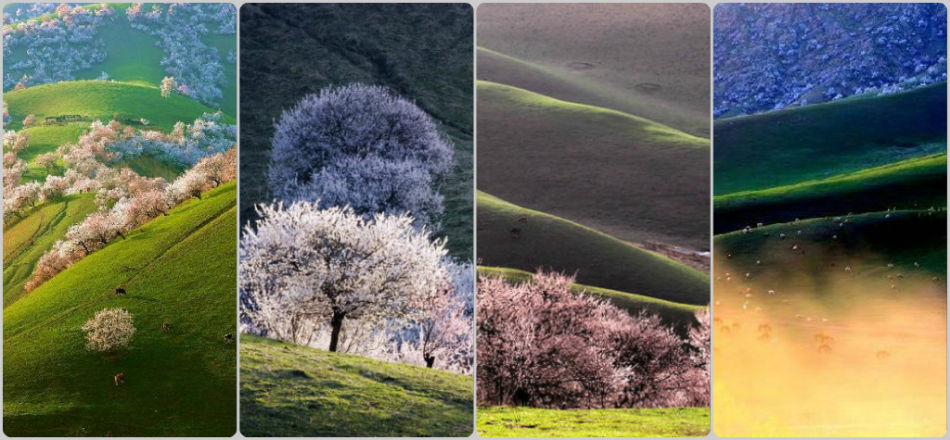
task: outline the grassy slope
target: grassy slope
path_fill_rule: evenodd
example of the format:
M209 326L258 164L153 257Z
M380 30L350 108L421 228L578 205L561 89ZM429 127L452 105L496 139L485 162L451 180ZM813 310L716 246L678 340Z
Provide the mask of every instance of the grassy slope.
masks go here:
M761 222L765 223L786 222L798 218L806 218L845 214L849 212L862 212L881 211L893 208L909 209L946 206L946 152L909 159L823 179L817 179L755 191L744 191L714 197L715 215L715 228L717 233L732 231Z
M579 222L628 241L652 240L697 249L708 249L709 183L709 142L648 120L614 110L561 101L514 87L480 81L478 114L479 134L478 181L479 189L513 202Z
M541 267L576 274L577 281L584 284L626 292L630 292L675 302L704 306L709 300L709 278L701 272L657 254L643 250L611 236L552 215L520 207L479 191L477 198L478 263L488 266L499 266L531 271ZM511 228L521 228L520 238L512 239L510 233ZM518 220L522 217L528 219L524 224Z
M472 173L473 165L472 8L468 5L430 5L284 4L280 5L246 4L241 10L241 218L242 224L255 218L253 205L271 200L266 188L266 176L274 121L304 96L328 86L358 82L385 85L410 98L436 119L455 145L456 170L442 191L446 198L446 211L442 222L452 254L467 259L472 258Z
M477 431L482 437L679 437L704 436L709 432L710 420L709 408L616 409L564 410L514 407L479 407Z
M645 4L620 3L591 5L577 4L495 4L478 7L478 42L480 49L478 64L478 78L523 88L559 99L617 109L669 125L687 133L709 136L710 12L708 6L697 4ZM486 56L490 50L499 57Z
M224 343L222 335L235 332L236 186L232 183L206 193L203 200L191 200L174 209L169 217L161 217L87 257L4 310L4 430L7 435L178 436L229 436L235 432L236 349L234 343ZM105 307L122 307L132 311L137 332L129 348L111 356L86 352L81 324ZM116 388L111 381L114 374L121 372L126 375L126 384ZM118 298L112 290L122 285L130 294ZM164 334L160 326L167 321L173 325L173 331Z
M702 306L682 304L631 293L580 284L574 284L573 291L580 293L586 293L604 298L616 306L634 315L644 310L658 315L668 322L676 325L680 328L686 328L684 324L693 325L695 321L695 312L700 310ZM520 283L528 281L532 275L530 272L514 269L494 267L478 266L478 274L486 276L501 277L511 282Z
M189 122L206 112L216 111L187 97L172 93L168 98L162 98L157 86L105 81L70 81L31 87L17 91L4 93L4 98L13 117L18 120L29 114L34 114L41 122L44 117L71 114L77 114L106 121L110 120L115 113L148 119L152 125L169 131L176 122L181 121ZM230 123L236 122L233 116L225 115L224 120Z
M404 364L383 362L357 356L329 352L241 334L241 395L242 417L241 432L246 436L364 436L409 437L422 436L461 437L472 433L472 377Z
M724 263L756 272L774 267L789 273L809 273L820 279L823 272L842 269L846 265L852 265L856 274L859 270L857 263L865 264L871 269L879 271L887 263L910 270L922 270L944 279L946 272L947 247L946 209L930 213L925 210L901 210L894 212L875 212L835 218L816 218L755 228L751 233L734 232L717 235L715 241L717 256L731 254ZM804 256L789 249L796 244L805 252ZM888 258L886 262L872 259L875 256ZM919 269L913 267L914 261L920 265ZM761 260L762 265L756 265L754 260ZM783 232L787 237L783 240L780 236Z
M66 196L63 201L45 204L36 208L22 219L5 224L3 230L3 307L7 306L23 295L23 284L29 279L38 260L56 241L63 238L69 226L77 223L97 209L92 194Z
M708 118L680 110L662 101L628 88L615 87L573 72L569 72L520 59L510 55L484 47L477 47L478 80L505 84L562 100L615 110L626 113L639 115L677 128L683 132L705 137L709 136Z
M750 116L718 120L715 124L715 195L722 195L740 191L757 190L852 172L901 160L946 151L946 82L898 94L868 98L860 97L836 102L789 109Z

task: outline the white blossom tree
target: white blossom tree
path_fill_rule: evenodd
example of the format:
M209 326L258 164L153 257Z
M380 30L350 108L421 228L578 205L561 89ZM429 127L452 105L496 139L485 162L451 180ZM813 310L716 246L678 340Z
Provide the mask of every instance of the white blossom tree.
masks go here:
M434 295L448 276L439 261L446 255L445 240L431 240L426 228L416 229L411 216L378 214L368 220L348 207L319 208L319 202L299 201L284 207L282 203L257 206L261 219L246 227L240 243L242 312L260 328L279 338L299 343L301 324L317 321L330 324L329 351L336 351L344 321L350 319L382 322L387 319L404 319L421 309L420 304Z
M167 98L172 91L175 90L176 86L175 78L170 76L165 76L161 81L160 85L161 95L163 98Z
M440 134L432 118L412 102L396 95L386 87L352 84L347 86L326 88L319 93L306 96L293 108L284 112L276 126L272 146L268 182L271 193L281 201L321 201L321 207L350 205L357 214L369 217L381 212L397 215L407 212L414 216L417 226L427 225L432 229L438 227L438 220L443 210L443 199L437 188L450 171L453 163L451 144Z
M86 348L91 351L106 352L111 352L128 346L136 330L133 324L133 316L129 311L119 308L101 309L93 318L85 322L82 328L86 335Z

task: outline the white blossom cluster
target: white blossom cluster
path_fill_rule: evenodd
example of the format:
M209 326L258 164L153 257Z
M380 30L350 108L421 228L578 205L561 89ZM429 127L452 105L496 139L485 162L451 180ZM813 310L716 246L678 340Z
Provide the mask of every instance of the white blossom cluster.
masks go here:
M3 24L3 54L5 60L3 82L3 88L7 90L15 87L22 87L75 79L75 73L103 62L107 56L104 41L96 35L98 30L112 14L112 9L104 4L96 10L80 6L71 6L61 3L53 13L10 24Z
M222 98L222 88L226 80L221 60L229 54L219 54L217 49L204 42L203 37L212 34L236 34L236 11L232 5L225 3L177 3L175 4L153 4L149 8L137 3L127 9L127 16L133 28L141 30L158 38L157 45L163 49L165 55L161 62L167 74L175 78L180 92L210 106L217 106Z
M181 166L192 166L204 157L226 151L236 143L237 135L237 125L222 123L220 111L215 113L205 113L191 124L177 123L171 133L165 134L158 131L143 131L134 136L120 139L107 145L107 149L114 154L111 162L118 162L133 157L143 155L154 157L163 162Z

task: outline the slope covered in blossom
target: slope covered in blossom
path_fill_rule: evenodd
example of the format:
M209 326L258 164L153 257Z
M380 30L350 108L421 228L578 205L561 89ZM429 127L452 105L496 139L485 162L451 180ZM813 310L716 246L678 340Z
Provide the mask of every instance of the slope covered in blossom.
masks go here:
M4 432L9 435L81 436L175 436L190 435L229 436L235 432L235 346L223 339L226 333L235 334L236 188L233 182L208 192L201 200L194 199L85 258L4 309ZM81 324L103 307L122 307L132 312L137 332L126 355L101 356L85 351ZM111 383L115 373L125 373L126 384L118 388ZM114 288L125 287L128 295L115 295ZM163 321L172 324L172 331L162 332Z

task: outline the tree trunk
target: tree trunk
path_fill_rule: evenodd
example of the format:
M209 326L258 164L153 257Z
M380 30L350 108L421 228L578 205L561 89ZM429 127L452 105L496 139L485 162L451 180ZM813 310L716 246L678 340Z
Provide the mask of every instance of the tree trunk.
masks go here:
M329 351L333 352L337 351L340 332L342 328L342 325L344 320L345 314L338 312L334 312L331 321L331 333L330 340Z
M434 356L426 355L424 358L426 363L426 367L429 368L433 368L434 360L435 362L435 358Z

